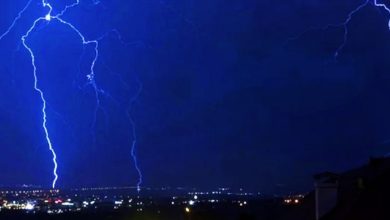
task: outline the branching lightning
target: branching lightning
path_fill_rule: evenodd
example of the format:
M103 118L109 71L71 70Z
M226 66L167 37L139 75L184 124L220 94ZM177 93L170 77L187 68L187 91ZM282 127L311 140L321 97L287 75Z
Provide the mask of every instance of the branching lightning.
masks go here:
M382 3L378 3L378 1L376 0L374 0L374 4L377 8L378 7L385 9L385 10L390 16L390 8L386 6L386 5ZM390 20L389 18L388 27L390 31Z
M141 190L141 186L143 182L143 178L142 173L140 166L138 162L136 150L137 150L137 132L135 120L132 114L134 105L140 95L142 91L143 87L142 83L137 79L137 91L135 95L131 98L129 102L129 106L126 112L127 118L131 127L131 149L130 154L133 161L133 164L137 172L138 176L138 180L136 185L137 191L138 192L142 191ZM130 87L122 78L120 74L115 73L103 62L104 65L107 70L112 73L118 76L121 83L127 89L131 88ZM123 41L122 42L122 37L119 32L115 29L111 30L111 32L115 34L122 44L126 46L130 44ZM100 38L103 38L109 33L107 33ZM140 42L136 42L137 44Z
M349 12L345 20L340 23L336 24L329 24L321 28L316 27L310 28L297 36L289 39L289 41L298 39L299 38L304 34L310 31L311 30L316 30L320 29L322 30L326 30L330 28L343 28L344 32L343 36L343 40L339 46L337 48L334 53L334 58L337 59L340 54L346 45L346 44L348 40L349 31L348 27L354 15L355 15L367 6L372 5L376 7L384 9L386 13L390 16L390 8L388 7L383 3L379 3L378 0L363 0L363 2L359 4L359 5ZM390 31L390 20L389 18L388 27Z
M341 44L339 45L334 53L334 58L337 59L341 52L344 48L348 40L349 31L348 30L348 26L350 22L353 18L353 16L365 8L371 5L378 8L383 10L389 17L387 26L390 31L390 8L386 4L381 1L375 0L365 0L355 8L349 12L345 20L342 22L338 24L329 24L324 27L321 28L315 27L310 28L297 36L294 37L289 39L288 42L299 38L303 35L312 30L326 30L330 28L340 28L340 27L344 29L343 40ZM383 156L388 157L389 157L390 153L388 153Z
M342 51L346 44L348 39L348 25L350 22L353 16L363 8L369 4L370 0L365 0L365 1L349 13L345 21L337 25L334 26L339 27L343 27L344 31L343 40L342 44L337 48L335 54L334 52L334 57L336 58L338 57L340 52Z
M34 89L39 95L42 102L42 106L41 110L42 114L42 126L45 134L45 138L52 156L53 166L54 164L53 173L52 189L56 187L59 176L57 170L58 170L57 155L52 143L49 130L47 126L48 119L46 110L48 105L46 100L44 91L39 86L39 79L37 71L36 60L33 49L28 44L28 39L30 35L36 28L38 24L56 21L67 27L78 35L84 47L89 46L93 46L94 52L94 56L89 68L89 72L86 76L88 84L93 88L96 100L92 125L95 126L98 112L101 107L101 100L100 95L105 93L96 83L95 67L99 57L99 41L107 35L104 35L100 38L93 40L87 40L80 30L71 23L64 20L62 17L68 10L77 6L80 4L80 0L76 0L72 4L64 6L64 9L57 14L53 15L53 6L46 0L40 0L43 7L48 10L45 15L34 20L33 24L21 38L22 44L29 54L31 58L31 64L33 68L34 85ZM140 187L142 183L142 173L139 167L136 155L136 143L137 143L135 122L131 114L131 108L142 90L142 86L139 82L139 88L135 96L130 101L130 106L127 112L127 116L132 127L132 133L131 156L134 162L135 167L139 177L137 184L137 190L140 191ZM22 10L20 11L11 24L4 33L0 35L0 41L9 34L23 14L28 8L33 0L29 0ZM119 40L123 43L122 38L118 31L114 28L113 32L117 35Z
M4 33L0 35L0 40L2 40L5 36L9 34L9 32L13 29L17 22L21 17L22 15L27 9L30 5L32 1L33 0L29 0L22 10L18 13L17 18L16 16L11 24Z
M34 83L34 89L39 93L42 103L42 107L43 123L42 125L45 133L45 137L48 144L53 157L53 161L54 167L53 172L54 178L52 184L52 188L55 188L58 177L57 169L58 167L57 160L57 156L53 147L52 142L50 138L49 133L47 126L47 118L46 107L47 105L43 91L38 87L37 66L36 68L35 60L35 56L31 48L27 45L26 40L35 27L36 25L42 18L40 18L35 21L33 25L28 31L25 35L22 36L22 41L23 45L28 51L31 57L31 62L33 67Z

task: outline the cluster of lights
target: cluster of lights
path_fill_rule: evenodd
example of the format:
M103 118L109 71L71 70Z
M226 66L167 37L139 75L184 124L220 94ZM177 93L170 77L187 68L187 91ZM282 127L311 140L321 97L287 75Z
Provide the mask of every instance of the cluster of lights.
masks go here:
M75 189L67 191L49 190L35 190L13 191L4 191L0 192L7 195L3 197L10 201L17 201L10 204L6 203L9 207L13 207L18 210L24 210L30 213L41 212L45 212L49 214L58 214L70 212L77 212L83 210L93 210L101 208L105 209L109 207L113 210L120 210L130 208L138 212L142 212L149 207L156 207L152 197L142 198L139 195L135 197L128 195L115 194L111 195L107 193L93 192L93 190L114 189L124 189L119 187L101 187L97 188L89 188ZM220 188L216 191L204 192L198 191L187 192L181 196L177 195L170 197L172 199L167 203L181 209L186 213L194 212L198 205L219 203L242 207L246 206L250 197L238 196L245 193L242 190L237 193L231 193L226 189ZM0 200L0 208L6 209L1 204L5 204ZM89 193L81 192L91 190ZM16 200L16 195L18 195Z
M190 192L187 194L192 195L224 195L228 195L245 196L253 196L256 194L248 192L244 192L243 189L240 189L240 192L232 192L231 193L230 188L220 188L216 191L206 192ZM262 195L259 193L257 193L257 195Z
M95 204L96 200L94 195L93 201L89 200L90 202L86 201L80 202L75 202L68 196L64 196L68 198L60 198L59 190L26 190L22 191L16 190L11 190L7 191L1 191L0 196L8 199L0 199L0 209L9 210L23 210L29 213L41 212L45 212L49 214L60 214L66 212L70 212L81 211L82 208L87 208L91 205ZM73 196L77 197L77 193Z
M283 202L284 203L288 205L295 205L300 204L302 200L303 200L305 196L301 194L298 195L290 196L284 199Z
M34 209L35 205L35 203L30 201L22 202L13 201L9 203L5 200L3 203L2 208L10 210L25 210L30 211Z
M300 202L300 200L298 199L284 199L284 203L287 204L299 204Z

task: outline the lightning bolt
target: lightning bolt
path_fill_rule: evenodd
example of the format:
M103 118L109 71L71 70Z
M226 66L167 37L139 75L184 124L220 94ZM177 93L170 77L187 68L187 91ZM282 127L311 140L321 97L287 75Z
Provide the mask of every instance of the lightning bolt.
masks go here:
M47 115L46 111L47 107L47 104L44 93L40 88L38 82L37 69L35 61L35 56L32 49L28 45L26 41L27 39L38 23L44 19L47 20L50 18L50 14L52 11L51 5L44 0L42 0L42 5L49 8L49 13L45 17L41 17L35 20L32 25L28 30L21 38L22 43L29 53L31 58L31 63L33 67L34 86L34 90L38 92L39 95L42 102L42 109L41 107L42 115L42 126L45 134L45 138L49 147L49 149L52 154L52 159L54 166L53 170L53 174L54 178L52 182L52 188L56 188L56 183L59 177L57 172L58 166L57 160L57 156L52 143L47 126ZM18 21L22 16L22 15L28 8L33 0L29 0L22 10L20 11L11 24L4 33L0 35L0 40L7 36L14 27Z
M22 10L19 12L17 16L16 16L11 24L4 33L0 35L0 40L2 40L5 36L9 34L9 32L13 29L17 22L22 16L23 13L27 10L30 5L32 1L33 0L29 0Z
M342 27L344 30L343 41L336 50L335 54L334 52L334 57L337 58L342 50L343 50L347 42L348 38L348 33L349 33L348 29L348 25L352 19L353 16L370 3L370 0L365 0L362 4L358 5L355 9L350 12L344 22L341 23L337 25L333 25L337 27Z
M95 79L95 75L94 68L99 55L98 50L98 41L87 41L82 33L75 27L71 23L67 22L60 18L67 10L76 6L79 4L79 0L71 5L67 5L63 11L56 15L52 16L53 7L46 0L42 0L42 4L44 8L48 8L48 12L45 16L37 18L33 23L29 30L21 38L23 46L27 49L31 57L31 62L33 67L34 83L34 89L39 93L42 103L42 108L43 122L42 126L44 130L47 143L52 154L52 158L54 166L53 172L54 178L52 182L52 188L55 188L59 176L57 170L58 169L57 156L52 143L47 126L47 114L46 110L47 102L45 98L44 92L39 88L38 83L37 69L35 61L35 56L33 50L27 44L26 40L39 23L43 21L49 22L54 19L67 26L73 30L81 39L83 45L87 45L94 44L95 55L90 68L90 72L87 77L95 92L97 104L95 110L95 116L94 121L96 120L96 116L98 109L100 105L99 92Z
M127 112L127 116L132 128L131 130L132 132L132 137L131 152L131 156L133 160L135 168L138 174L137 191L140 192L143 179L142 172L139 165L137 157L136 148L137 143L136 124L134 119L132 115L132 108L142 91L143 86L137 79L138 86L138 90L134 97L130 100L130 104L129 108Z
M52 158L54 166L53 172L54 178L52 184L52 188L55 188L58 177L57 169L58 167L57 160L57 156L53 147L52 142L50 138L49 133L47 126L47 116L46 109L47 103L44 94L44 92L39 88L38 83L37 68L35 62L35 56L32 50L28 45L26 42L26 40L35 27L36 25L40 20L41 19L37 19L34 23L32 27L30 28L26 34L22 36L22 42L23 46L27 49L31 57L31 63L33 67L34 85L34 89L39 93L42 103L42 109L41 109L43 117L43 121L42 126L44 130L45 134L45 137L49 147L50 152L51 151L53 158Z
M382 3L378 3L378 1L376 0L374 0L374 5L377 7L383 8L390 16L390 8L386 6L386 5ZM390 20L389 18L388 25L389 31L390 29Z
M21 38L22 44L29 54L31 59L31 64L33 68L34 86L34 90L38 93L42 103L41 113L42 111L42 127L44 131L47 144L52 155L53 169L53 175L52 188L55 189L59 177L58 170L57 155L52 143L47 125L48 120L47 113L47 107L48 105L46 100L44 91L39 86L39 80L37 71L36 60L34 52L27 42L30 35L36 28L38 24L43 23L47 24L53 21L56 21L69 28L79 36L83 47L93 46L94 50L94 56L90 66L89 72L86 76L87 80L87 84L91 86L94 90L96 102L92 124L93 128L95 126L99 109L101 109L101 102L100 95L105 93L96 83L95 67L99 57L99 41L107 35L107 34L95 40L87 40L80 30L73 25L72 23L68 22L61 18L68 10L77 6L80 4L80 0L76 0L72 4L64 6L64 9L57 14L52 15L53 9L52 5L46 0L41 0L41 5L49 11L45 15L34 20L31 26ZM137 184L137 190L139 193L142 182L142 173L139 167L136 155L136 147L137 141L135 121L131 114L132 107L142 90L142 84L139 83L139 88L135 96L130 101L130 106L127 112L127 116L132 128L132 133L131 156L134 162L135 167L139 176ZM9 34L23 14L28 8L33 0L29 0L22 10L20 11L11 24L4 33L0 35L0 41ZM118 31L114 28L113 32L117 35L119 40L123 43L122 37ZM95 5L99 3L99 1L95 1Z
M139 164L136 151L137 149L137 134L136 123L134 118L132 114L133 110L133 107L136 102L142 91L143 87L142 83L137 79L136 81L137 85L137 89L138 87L136 94L131 98L129 102L129 106L126 112L127 118L131 127L131 149L130 154L133 161L133 164L137 172L138 176L138 180L136 186L136 187L138 194L141 190L141 186L143 182L143 178L142 171ZM110 69L108 65L103 62L104 65L107 70L118 77L122 85L128 90L130 87L123 79L120 74L115 73ZM127 46L131 43L123 42L122 37L119 32L115 29L114 29L110 31L115 34L120 42L125 46ZM139 44L139 42L134 42L135 44ZM104 35L101 37L103 38L106 36ZM108 34L107 32L106 35Z
M348 26L354 15L361 11L362 10L366 7L370 5L372 5L386 12L388 16L390 17L390 12L390 7L389 7L381 1L375 0L364 0L363 2L359 4L359 5L349 12L345 20L342 22L338 24L329 24L324 27L321 28L315 27L310 28L306 30L302 33L298 35L287 40L287 43L291 41L299 39L302 36L308 32L314 30L326 30L333 27L334 28L340 28L340 27L344 29L343 40L341 44L339 45L334 53L334 58L336 59L344 48L348 40L349 31L348 30ZM389 17L388 23L387 25L389 30L390 30L390 19ZM390 152L386 154L385 153L385 157L389 157L390 156Z
M378 0L365 0L349 12L346 18L341 22L337 24L329 24L323 27L312 27L306 30L302 33L294 37L290 38L287 42L288 42L299 39L302 36L310 31L317 30L326 30L330 28L343 28L343 39L341 43L337 48L334 53L334 58L337 59L342 51L346 45L348 40L349 31L348 27L350 22L357 13L358 13L366 7L372 4L375 8L376 7L384 9L386 13L390 16L390 8L388 7L383 3L379 3ZM389 31L390 29L390 20L389 18L388 25Z

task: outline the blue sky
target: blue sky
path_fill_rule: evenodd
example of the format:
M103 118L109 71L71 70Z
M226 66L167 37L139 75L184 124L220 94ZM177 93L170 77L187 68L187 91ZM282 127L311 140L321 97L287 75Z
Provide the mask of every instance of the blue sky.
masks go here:
M131 157L132 127L127 118L129 107L136 123L137 139L137 153L146 186L190 186L208 188L219 186L246 187L266 192L283 192L311 188L311 174L325 170L341 171L365 162L369 157L389 153L390 126L389 72L390 32L387 27L388 15L376 7L368 6L355 15L349 24L348 41L337 60L332 56L343 40L343 28L316 29L306 32L294 40L288 41L311 27L320 27L344 21L349 12L359 5L360 1L230 1L146 1L102 0L98 2L85 0L64 14L63 19L73 24L90 40L106 36L99 41L99 58L95 68L97 86L104 92L99 95L101 102L94 121L96 96L86 77L95 53L92 46L83 47L78 36L68 27L54 20L40 23L27 40L35 54L39 84L48 102L48 129L59 159L59 187L135 185L138 177ZM42 127L41 100L34 90L31 59L19 41L35 19L47 13L38 0L32 2L12 31L0 43L0 147L1 185L32 184L50 187L53 167ZM4 32L27 1L4 1L0 11L0 32ZM50 1L56 13L72 1ZM132 106L132 101L142 83L142 92Z

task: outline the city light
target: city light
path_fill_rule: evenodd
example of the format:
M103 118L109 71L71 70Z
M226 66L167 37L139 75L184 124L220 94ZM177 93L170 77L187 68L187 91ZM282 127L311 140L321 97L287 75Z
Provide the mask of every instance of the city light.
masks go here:
M34 209L34 205L31 203L27 203L25 207L25 210L33 210Z
M0 209L5 210L16 210L23 211L27 213L38 213L43 212L52 215L67 213L102 209L107 210L118 211L127 209L142 212L155 208L157 204L164 205L159 197L149 196L142 197L138 194L134 194L133 188L107 187L101 188L85 188L65 191L55 190L30 190L0 191ZM210 191L189 192L184 195L176 195L175 193L167 196L166 204L173 209L183 210L187 213L192 212L192 208L196 206L213 205L217 203L229 206L238 206L243 208L248 204L247 199L254 198L250 193L246 196L241 192L234 192L226 190L214 194ZM159 206L156 212L161 213ZM129 194L123 193L125 188ZM197 194L203 195L201 200ZM167 190L158 189L166 192ZM145 191L149 190L145 187Z

